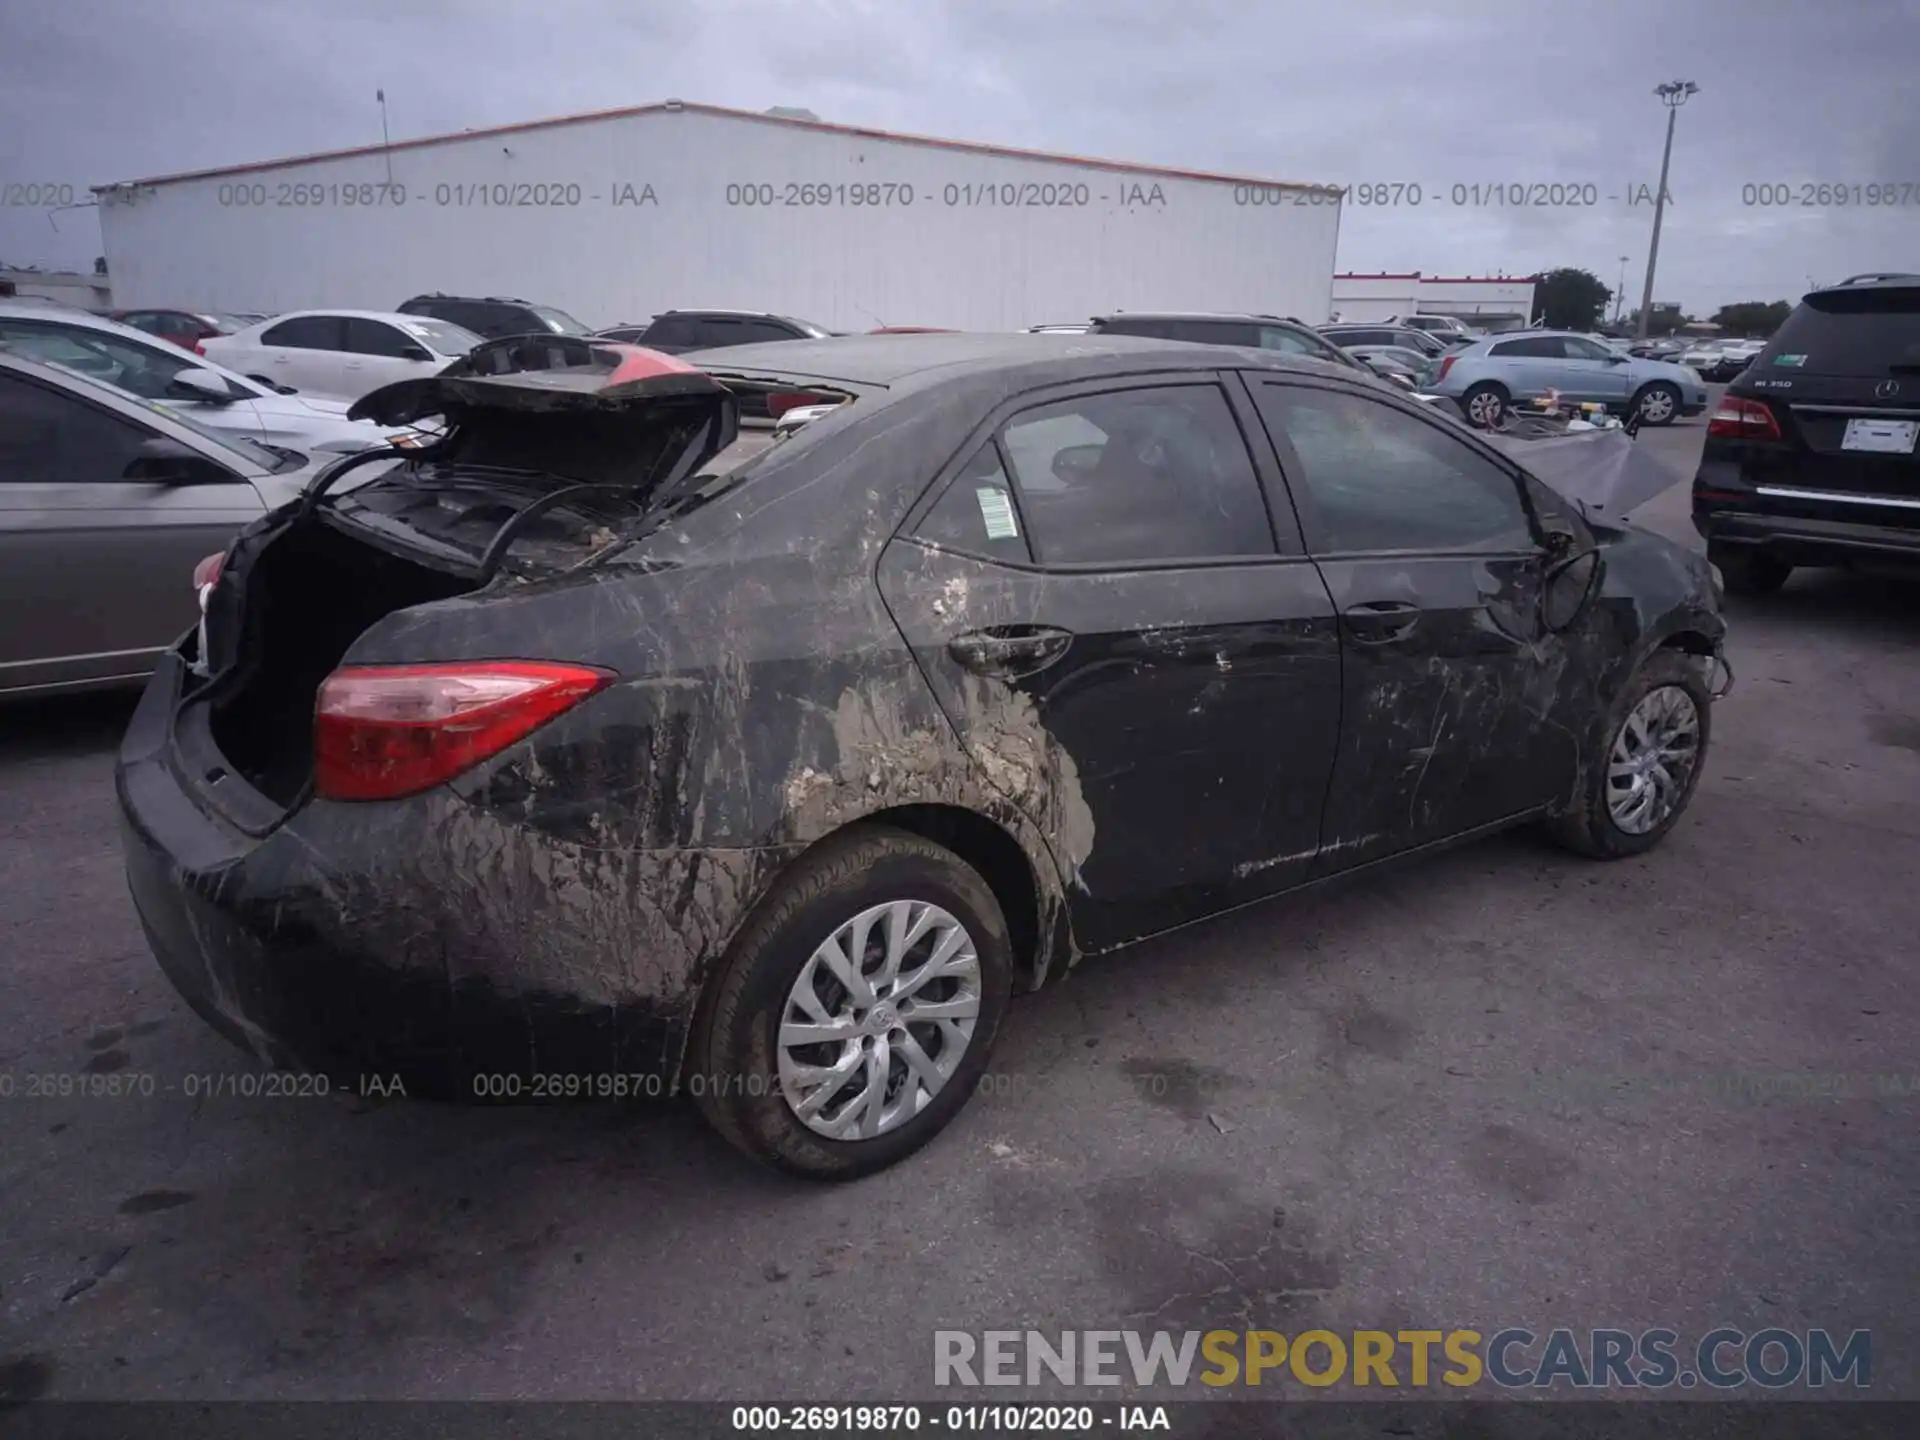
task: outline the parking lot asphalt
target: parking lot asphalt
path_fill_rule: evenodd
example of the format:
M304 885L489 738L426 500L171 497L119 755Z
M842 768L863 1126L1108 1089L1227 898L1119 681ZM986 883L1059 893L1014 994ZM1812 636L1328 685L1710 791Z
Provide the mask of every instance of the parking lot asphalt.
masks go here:
M1515 834L1334 891L1285 899L1096 962L1013 1010L988 1085L943 1137L905 1165L850 1187L803 1185L757 1169L707 1133L684 1103L485 1113L404 1101L185 1094L190 1075L238 1090L259 1071L187 1011L150 960L121 878L110 757L131 702L98 699L0 711L0 1193L0 1387L17 1396L128 1398L554 1397L868 1400L932 1398L935 1329L1623 1327L1873 1330L1873 1395L1920 1399L1919 1295L1920 936L1920 587L1888 578L1800 573L1778 598L1730 605L1736 690L1715 709L1712 752L1692 811L1660 850L1606 866ZM28 1098L34 1075L152 1077L152 1095ZM1689 477L1705 427L1697 418L1640 440ZM1684 484L1645 507L1644 522L1691 543Z

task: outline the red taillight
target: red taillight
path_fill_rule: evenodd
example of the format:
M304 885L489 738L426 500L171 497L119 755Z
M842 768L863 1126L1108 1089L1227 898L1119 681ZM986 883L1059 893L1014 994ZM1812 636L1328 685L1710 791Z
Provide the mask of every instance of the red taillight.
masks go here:
M194 339L191 343L191 350L197 355L204 357L205 353L201 339Z
M464 663L341 667L321 683L316 702L314 749L316 794L334 800L396 799L437 786L513 744L614 680L611 673L591 667L539 662L489 661Z
M1457 357L1453 355L1447 355L1442 357L1439 367L1435 375L1436 382L1445 378L1455 361Z
M1730 395L1725 395L1709 420L1707 434L1711 437L1749 439L1778 440L1782 438L1776 418L1769 406L1761 402Z
M217 583L224 566L225 552L216 552L205 557L195 565L192 577L192 584L196 593Z

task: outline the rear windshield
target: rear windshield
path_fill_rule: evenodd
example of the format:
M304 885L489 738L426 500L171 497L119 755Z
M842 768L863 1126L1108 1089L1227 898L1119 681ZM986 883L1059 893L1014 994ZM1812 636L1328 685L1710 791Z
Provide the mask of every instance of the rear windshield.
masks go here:
M1897 369L1920 372L1920 287L1829 292L1810 297L1795 308L1754 362L1760 369L1836 376L1885 377Z

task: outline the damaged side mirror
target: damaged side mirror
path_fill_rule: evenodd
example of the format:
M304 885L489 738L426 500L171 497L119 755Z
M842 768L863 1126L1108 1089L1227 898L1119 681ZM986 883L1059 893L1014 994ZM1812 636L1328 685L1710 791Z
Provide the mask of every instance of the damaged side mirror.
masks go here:
M1554 561L1545 572L1542 590L1542 619L1546 630L1552 634L1569 630L1585 616L1597 596L1603 580L1604 564L1599 550L1589 548Z

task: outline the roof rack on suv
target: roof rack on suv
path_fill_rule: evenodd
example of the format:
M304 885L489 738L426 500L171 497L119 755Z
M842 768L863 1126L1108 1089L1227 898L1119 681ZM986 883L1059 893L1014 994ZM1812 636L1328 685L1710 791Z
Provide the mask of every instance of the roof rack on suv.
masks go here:
M1920 280L1920 273L1912 272L1869 272L1851 276L1836 283L1839 286L1895 280Z

